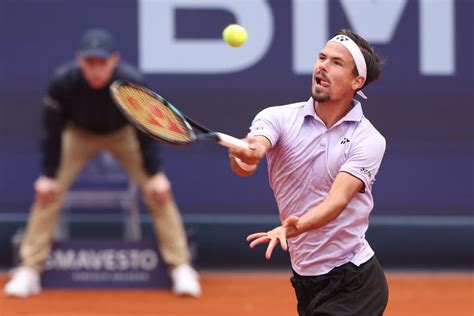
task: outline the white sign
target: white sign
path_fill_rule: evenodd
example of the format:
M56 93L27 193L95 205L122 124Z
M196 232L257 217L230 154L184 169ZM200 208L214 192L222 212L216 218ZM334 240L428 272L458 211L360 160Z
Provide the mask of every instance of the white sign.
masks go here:
M262 0L138 0L139 38L139 63L141 70L145 73L190 74L213 74L239 72L253 66L260 61L269 50L274 35L274 22L272 10L268 2ZM419 47L405 47L413 52L412 57L420 60L419 72L424 75L453 75L455 71L455 23L454 0L418 0L419 8L418 24L412 28L417 33ZM292 38L289 42L292 47L292 69L295 74L311 74L318 53L332 34L329 34L329 0L292 0ZM360 34L372 44L390 44L409 0L339 0L342 8L350 23L352 29ZM176 30L175 11L179 9L204 9L225 10L233 14L237 22L247 28L249 36L248 41L243 47L237 49L229 47L221 39L179 39L175 37ZM215 30L219 37L222 30Z

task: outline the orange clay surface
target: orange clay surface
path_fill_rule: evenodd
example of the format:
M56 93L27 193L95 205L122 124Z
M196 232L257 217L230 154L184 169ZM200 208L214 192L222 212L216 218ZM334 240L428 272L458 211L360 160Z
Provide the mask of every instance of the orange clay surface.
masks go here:
M288 279L289 273L247 272L228 273L218 272L201 273L204 295L199 299L176 297L168 290L44 290L41 295L22 299L0 296L0 316L50 316L54 315L69 316L129 316L153 315L168 316L210 316L214 315L241 316L261 316L266 315L277 316L296 315L296 302L293 291ZM414 274L388 273L390 299L385 316L470 316L474 315L474 274ZM0 285L3 287L8 278L4 273L0 278Z

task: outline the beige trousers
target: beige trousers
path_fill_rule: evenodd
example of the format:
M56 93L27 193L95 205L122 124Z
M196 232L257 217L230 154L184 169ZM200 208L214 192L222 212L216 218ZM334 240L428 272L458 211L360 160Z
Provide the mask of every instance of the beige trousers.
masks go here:
M100 151L105 150L109 151L121 164L142 189L144 184L149 177L144 170L140 153L138 140L132 127L127 126L114 133L103 135L93 134L69 124L62 135L62 149L60 165L56 177L60 187L60 193L57 199L45 205L40 205L35 201L31 208L25 234L22 240L20 251L22 264L41 271L50 251L58 219L66 193L85 164ZM189 262L190 258L186 237L181 217L173 198L164 204L159 204L154 200L142 194L143 199L151 214L158 242L163 259L170 268Z

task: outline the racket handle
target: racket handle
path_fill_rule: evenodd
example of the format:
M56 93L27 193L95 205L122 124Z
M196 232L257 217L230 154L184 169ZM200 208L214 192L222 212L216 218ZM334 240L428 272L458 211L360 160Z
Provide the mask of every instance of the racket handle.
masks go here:
M218 143L226 147L236 149L249 149L249 147L248 143L240 139L238 139L229 135L217 132L216 134L218 135L219 139ZM244 162L238 158L236 156L235 160L239 167L247 171L251 171L256 169L256 165L250 165Z
M244 141L220 132L216 132L216 133L219 138L219 139L218 143L228 148L239 149L249 149L249 147L248 143Z

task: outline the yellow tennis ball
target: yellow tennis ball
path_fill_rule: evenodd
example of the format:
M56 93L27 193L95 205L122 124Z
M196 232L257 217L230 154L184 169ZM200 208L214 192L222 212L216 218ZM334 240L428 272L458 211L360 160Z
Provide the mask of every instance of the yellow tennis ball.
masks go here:
M223 38L230 46L235 47L239 47L245 43L247 39L247 32L245 28L237 24L229 24L223 31L223 35L222 33Z

